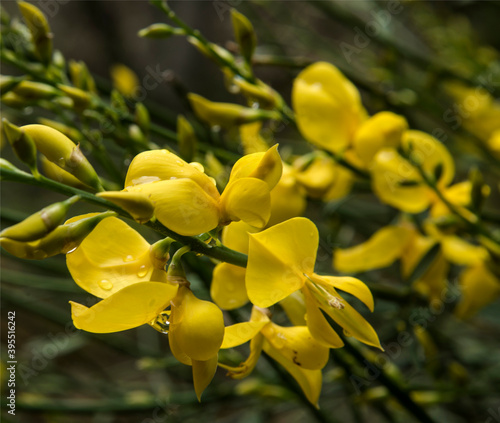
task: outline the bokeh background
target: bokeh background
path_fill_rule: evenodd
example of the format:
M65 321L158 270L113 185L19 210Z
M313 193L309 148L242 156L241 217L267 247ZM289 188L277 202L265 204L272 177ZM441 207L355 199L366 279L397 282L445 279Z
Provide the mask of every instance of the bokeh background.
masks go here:
M6 312L16 311L17 383L17 412L13 418L2 407L2 421L30 423L235 422L417 422L383 388L376 374L359 393L348 371L351 365L340 350L325 370L320 412L314 412L292 388L264 359L251 378L242 382L228 380L221 369L198 405L191 384L190 369L170 357L167 339L148 327L104 336L81 333L72 327L68 300L90 304L93 300L72 282L62 257L27 263L2 255L2 357L6 350ZM497 97L500 79L498 18L500 3L495 1L381 1L265 1L218 0L212 1L169 1L178 14L193 27L200 29L210 40L234 51L229 7L235 7L254 23L259 42L255 63L256 74L289 100L293 79L305 65L321 59L335 64L359 87L369 113L387 109L403 114L414 128L430 132L444 142L457 159L459 180L475 165L481 168L488 183L498 185L498 161L489 153L481 137L463 123L467 110L460 109L444 87L451 81L473 86L481 84ZM500 422L500 329L498 303L489 306L470 322L460 322L445 312L433 313L425 305L414 303L402 286L400 299L377 292L376 312L368 317L387 346L406 330L415 341L392 358L403 373L405 386L426 406L436 422ZM121 62L135 71L141 81L153 71L162 76L156 88L147 92L146 102L155 120L174 130L177 113L187 113L185 92L195 92L215 101L243 101L229 92L219 69L181 37L164 40L139 39L136 32L152 23L165 21L164 16L146 1L80 1L44 0L36 4L46 13L55 36L54 45L67 59L84 60L104 93L110 90L110 66ZM376 202L367 203L362 193L325 211L334 235L322 247L326 253L354 233L368 235L394 215L390 208ZM2 182L2 228L27 214L63 197L10 182ZM433 336L437 349L429 352L413 333L414 312ZM398 286L395 266L368 274L367 278ZM300 137L289 128L279 133L276 140L285 145L299 145ZM498 189L493 190L485 211L498 220ZM192 277L201 297L209 298L202 275ZM3 0L2 5L11 16L19 16L15 2ZM33 118L30 109L17 119L27 123ZM5 358L1 358L3 393L5 388ZM77 205L75 213L93 210L86 205ZM10 160L12 155L7 146L1 155ZM16 72L2 65L2 75ZM233 353L245 358L246 348Z

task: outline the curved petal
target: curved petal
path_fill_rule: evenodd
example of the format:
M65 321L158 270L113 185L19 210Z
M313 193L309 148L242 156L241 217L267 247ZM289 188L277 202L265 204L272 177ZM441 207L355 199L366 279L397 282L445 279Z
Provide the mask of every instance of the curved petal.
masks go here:
M306 278L304 274L313 274L319 237L317 229L313 222L304 218L294 218L274 226L259 233L250 235L249 254L246 276L246 286L248 295L252 303L260 307L269 307L302 287Z
M141 153L135 156L130 165L126 177L124 188L154 181L187 178L198 184L206 192L216 200L219 198L219 194L211 179L205 174L176 155L166 150L154 150Z
M414 213L418 213L429 207L433 194L428 186L423 185L421 177L417 170L407 161L400 156L395 149L381 149L375 156L373 160L373 165L371 169L372 179L372 188L380 200L403 211Z
M209 359L204 361L192 360L192 367L194 387L198 400L201 401L201 396L203 392L208 386L212 380L215 374L217 368L218 362L218 356L216 355Z
M295 112L298 127L303 136L310 142L320 147L333 152L339 152L348 146L355 131L365 117L365 112L361 104L359 93L352 83L333 65L323 62L318 62L304 69L295 79L292 91L292 101Z
M115 293L126 286L136 283L150 280L153 269L149 254L150 245L141 235L125 223L119 219L112 217L102 221L85 239L75 251L66 255L67 266L75 282L86 291L100 298L106 298Z
M205 361L210 359L218 353L224 337L224 325L223 316L221 310L213 303L197 299L189 288L181 286L178 294L172 303L170 320L169 339L171 345L175 344L174 349L181 351L193 360Z
M413 284L413 289L416 291L429 298L432 307L433 302L441 304L447 290L447 277L450 266L448 262L440 252L430 265L425 273L417 280Z
M262 122L255 122L247 124L241 125L240 124L239 128L241 143L243 147L245 154L250 154L258 152L264 152L268 150L268 146L264 138L260 135L260 131L262 127Z
M248 253L249 239L249 234L259 232L260 230L242 221L237 222L232 222L228 225L223 228L222 235L221 239L223 244L229 248L243 253Z
M322 197L323 201L330 201L339 199L345 197L351 190L356 178L353 173L349 170L339 165L336 165L336 172L335 177L332 183L329 187L326 193Z
M471 195L472 185L471 181L465 181L455 184L444 190L443 194L447 200L451 203L456 206L468 206L471 201ZM437 217L452 214L448 208L443 202L439 200L435 203L431 209L431 217Z
M219 204L210 196L197 184L190 179L174 179L176 180L160 181L138 185L127 189L127 191L134 192L141 192L147 194L155 207L155 214L158 220L168 228L182 235L192 236L207 232L218 226L220 217Z
M230 177L230 181L248 177L256 178L265 181L269 186L269 190L273 189L281 178L283 167L282 161L278 151L278 145L276 144L265 152L261 152L245 155L235 163L231 171Z
M297 382L309 401L319 409L318 402L321 391L322 383L322 375L321 370L311 370L302 368L298 366L291 361L284 357L270 344L266 341L264 341L263 346L264 351L272 358L284 367Z
M500 280L489 271L485 265L480 265L465 269L460 276L460 284L462 291L462 297L454 313L460 318L464 319L469 318L476 314L479 310L493 301L500 295Z
M473 266L481 263L488 259L489 253L485 247L471 244L458 236L451 235L447 236L444 236L441 241L442 250L445 257L451 262L460 265Z
M245 268L244 268L226 263L220 263L214 269L210 292L213 300L222 310L230 310L241 307L248 302L248 298L245 286Z
M137 327L150 322L167 306L177 293L177 286L158 282L141 282L125 287L117 292L93 306L88 308L77 303L71 302L73 322L76 328L95 333L105 333L118 332Z
M260 321L252 321L234 324L225 328L224 340L222 344L221 349L226 349L235 347L243 344L249 341L255 337L262 329L265 326L269 323L269 320L264 320Z
M388 266L400 257L403 251L413 234L413 230L409 228L401 226L388 226L379 230L374 234L365 242L346 249L339 249L335 251L333 266L338 270L342 272L360 272Z
M222 221L237 221L241 220L249 224L260 228L266 225L270 216L270 191L267 183L259 179L248 177L235 180L228 184L221 197L221 209L224 217Z
M313 160L307 167L308 168L296 172L295 176L297 181L303 186L309 196L313 198L320 198L327 192L329 188L334 182L337 175L337 167L333 159L327 156L316 156ZM300 159L294 162L294 165L301 166Z
M330 285L335 288L341 290L350 294L357 298L361 301L368 307L372 313L374 309L374 303L373 296L369 288L361 280L351 277L345 277L323 276L315 275L321 279L323 283Z
M312 336L318 341L331 348L340 348L344 346L344 343L338 334L331 326L319 308L317 303L306 286L303 290L306 301L307 315L307 325Z
M329 355L329 348L314 339L306 326L282 327L271 322L262 329L262 333L269 344L279 352L282 356L291 361L298 366L305 369L314 370L322 369L328 361Z

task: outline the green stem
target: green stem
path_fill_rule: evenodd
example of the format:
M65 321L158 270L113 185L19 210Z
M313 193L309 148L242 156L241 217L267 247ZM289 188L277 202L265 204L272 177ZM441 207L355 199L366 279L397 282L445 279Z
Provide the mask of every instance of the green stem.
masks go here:
M83 200L96 205L115 211L122 217L133 220L131 215L115 204L109 201L82 190L65 185L42 176L37 179L30 174L19 170L10 169L3 166L0 169L1 179L24 183L44 188L69 196L78 195ZM246 267L247 261L247 255L230 249L223 246L211 246L193 237L180 235L167 228L160 223L156 221L154 222L148 222L146 225L163 235L172 238L181 243L190 247L192 251L241 267Z

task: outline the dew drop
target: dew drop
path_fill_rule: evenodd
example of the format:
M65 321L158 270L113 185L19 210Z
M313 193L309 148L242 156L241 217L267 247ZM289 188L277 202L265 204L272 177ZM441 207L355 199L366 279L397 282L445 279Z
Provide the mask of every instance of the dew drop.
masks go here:
M178 160L177 159L176 164L180 166L184 166L184 162L180 160Z
M73 248L66 252L66 254L69 254L73 252L78 248L76 247Z
M124 260L122 261L126 262L130 262L134 260L134 257L132 255L128 255L122 259Z
M145 276L146 275L148 270L146 265L141 265L138 271L137 276L141 278Z
M111 290L113 287L113 283L108 280L104 279L98 282L98 286L107 291Z

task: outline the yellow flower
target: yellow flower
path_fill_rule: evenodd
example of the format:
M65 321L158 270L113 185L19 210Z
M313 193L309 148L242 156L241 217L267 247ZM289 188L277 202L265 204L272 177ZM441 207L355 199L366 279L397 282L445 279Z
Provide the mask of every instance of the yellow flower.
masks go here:
M118 218L111 217L101 222L86 238L75 251L66 256L67 266L75 282L86 291L100 298L106 298L126 287L137 283L150 281L163 282L167 281L167 275L163 268L168 257L164 257L164 262L156 260L149 243L137 232ZM76 221L85 216L78 216L69 221Z
M455 310L457 317L464 319L469 318L476 314L479 310L493 301L500 295L500 279L490 270L485 262L469 267L461 274L459 282L462 293L461 299Z
M110 72L114 87L122 94L128 97L133 97L140 85L140 82L138 77L133 70L126 66L122 64L116 64L112 66Z
M220 225L225 225L232 221L242 220L257 227L265 226L270 216L270 191L281 178L282 164L276 145L264 153L255 153L243 157L234 165L229 182L221 196L217 190L213 181L196 166L185 162L176 155L165 150L158 150L141 153L134 158L127 173L124 192L132 196L140 194L147 198L153 204L155 217L168 228L182 235L195 235L209 231Z
M325 62L319 62L309 66L300 73L295 80L292 91L292 101L295 112L298 127L303 136L311 143L319 147L337 154L347 148L352 141L354 134L366 117L366 112L362 105L358 89L334 66Z
M310 220L303 218L294 218L256 234L250 234L248 261L246 276L246 286L249 299L256 306L266 308L284 299L300 289L306 300L307 324L313 337L327 346L336 347L342 346L343 342L321 313L320 309L325 312L350 335L367 344L380 347L378 336L368 322L353 308L339 296L336 289L347 292L359 298L369 309L373 311L373 297L364 283L354 278L344 277L320 276L314 273L314 267L319 240L319 235L315 226Z
M221 349L232 348L250 341L250 353L248 359L237 367L232 367L219 363L220 366L228 370L230 376L236 379L240 379L249 375L255 366L262 350L279 363L291 374L298 383L306 396L311 403L317 406L321 389L322 379L321 370L326 364L328 360L328 352L329 348L314 339L306 326L282 327L270 321L264 310L254 306L249 322L240 323L226 327Z
M422 177L415 166L398 154L395 148L384 148L375 155L371 169L373 190L382 201L403 211L414 213L418 213L426 209L432 204L438 201L436 195L432 189L424 183ZM453 159L445 147L433 137L420 131L408 130L403 135L401 144L403 149L411 152L413 158L419 162L426 173L432 176L438 171L437 187L443 192L452 181L455 172Z

